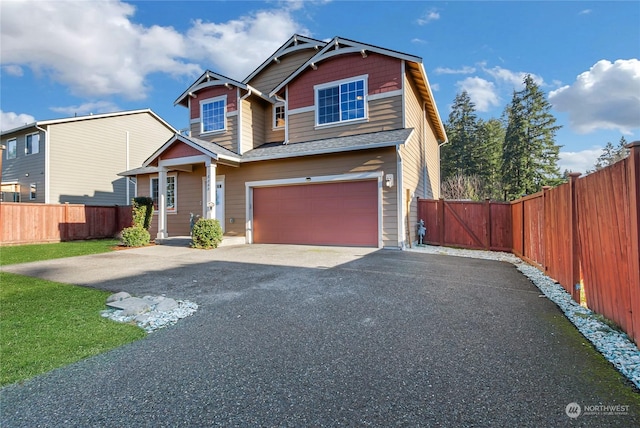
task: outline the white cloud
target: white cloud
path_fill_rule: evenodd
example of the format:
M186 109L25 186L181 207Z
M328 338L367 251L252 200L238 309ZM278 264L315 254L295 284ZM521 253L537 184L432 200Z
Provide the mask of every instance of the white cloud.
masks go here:
M594 165L597 159L602 153L603 147L595 147L576 152L568 152L560 151L558 165L561 173L567 170L574 172L586 173L588 171L594 169Z
M475 72L477 70L473 67L467 66L463 66L462 68L458 69L454 69L443 67L438 67L433 71L437 74L471 74Z
M417 20L418 25L422 26L427 24L433 21L440 19L440 15L437 11L432 9L433 10L428 11L423 15L419 18Z
M238 80L242 80L270 54L274 51L294 33L307 34L307 30L299 26L293 19L288 10L274 10L272 11L260 11L256 13L223 23L205 22L201 20L196 20L187 35L191 50L198 60L211 61L215 64L214 71Z
M197 76L206 67L240 80L264 59L265 53L272 53L292 34L307 32L294 21L289 11L300 5L295 2L286 4L282 9L257 12L228 22L214 23L196 20L184 35L171 27L140 25L134 21L135 6L119 1L100 0L88 1L40 1L16 0L3 2L0 26L2 41L0 56L5 71L15 73L25 67L31 68L36 74L67 86L74 95L86 98L93 98L116 94L131 99L144 99L150 89L147 76L153 73L163 73L173 76ZM25 25L25 16L29 16L29 25Z
M111 102L107 101L98 101L96 102L90 102L82 104L77 106L57 107L51 107L50 109L55 112L65 114L66 116L83 115L94 113L98 114L103 113L109 113L113 112L120 111L120 108L115 104Z
M524 87L523 83L524 79L527 75L530 75L536 84L540 86L544 86L544 80L540 76L530 73L520 71L516 72L497 66L490 69L484 68L482 69L498 81L502 81L513 86L516 90L520 90Z
M637 58L627 60L618 60L613 63L606 60L599 61L588 71L581 73L572 85L567 85L549 93L549 100L557 111L568 112L571 129L583 134L600 129L618 130L624 134L630 134L632 129L640 128L640 62Z
M0 130L3 131L23 126L26 124L35 122L35 118L33 116L26 114L17 114L13 112L5 112L0 109Z
M12 76L16 76L19 77L23 76L23 68L17 65L7 65L2 67L3 71Z
M593 13L591 9L584 9L579 12L579 15L585 15Z
M477 111L484 112L489 111L493 107L500 105L500 100L497 94L495 86L493 83L478 77L469 77L464 80L456 83L456 84L461 91L464 90L469 94L470 99L474 102Z

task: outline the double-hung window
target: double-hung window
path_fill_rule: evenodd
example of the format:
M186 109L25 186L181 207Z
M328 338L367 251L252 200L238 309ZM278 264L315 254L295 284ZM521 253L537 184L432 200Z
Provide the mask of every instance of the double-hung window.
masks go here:
M273 106L273 127L274 129L283 128L285 124L285 108L284 104L280 103Z
M177 194L177 179L175 175L168 175L166 178L166 208L167 212L175 212L176 208ZM154 211L157 212L159 208L158 201L159 203L159 178L153 177L150 182L150 195L153 200L154 206Z
M366 104L367 82L366 76L358 77L316 86L315 91L316 125L322 125L340 123L366 118Z
M200 103L201 133L205 133L223 131L226 129L226 96L219 97L203 100Z
M7 146L6 151L7 149L6 158L9 159L15 159L17 155L17 141L14 137L14 139L7 140Z
M38 133L34 133L26 136L25 147L25 154L28 155L35 154L39 153L39 146L40 136Z

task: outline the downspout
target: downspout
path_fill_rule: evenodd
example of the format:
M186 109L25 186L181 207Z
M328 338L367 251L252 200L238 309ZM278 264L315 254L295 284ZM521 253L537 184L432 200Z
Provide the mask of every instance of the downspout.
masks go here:
M397 158L397 169L396 173L397 179L396 181L397 185L397 202L398 242L398 248L404 249L405 230L404 213L403 186L403 176L402 172L403 164L400 148L400 145L396 146Z
M422 111L423 109L423 120L422 135L421 152L423 176L423 198L427 199L428 195L427 188L427 164L426 157L427 159L426 152L426 129L427 125L426 112L426 102L423 102Z
M448 139L443 142L438 144L438 160L439 164L438 173L438 198L436 199L439 199L441 195L441 148L443 145L448 143Z
M125 131L126 139L125 143L126 147L126 166L125 170L127 171L129 170L130 160L130 136L129 131ZM125 179L126 192L126 197L125 206L130 204L130 180L129 176L126 176Z
M36 124L35 128L44 133L44 191L44 203L49 205L50 201L50 156L49 125L47 125L46 129L41 128Z

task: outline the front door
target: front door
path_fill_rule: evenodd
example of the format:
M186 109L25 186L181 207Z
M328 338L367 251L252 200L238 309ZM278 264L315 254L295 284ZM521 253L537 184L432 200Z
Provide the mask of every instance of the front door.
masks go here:
M216 189L215 214L220 223L223 233L225 232L224 201L225 203L224 182L224 175L220 176L216 176ZM202 216L206 217L207 208L206 203L206 177L203 177L202 184Z

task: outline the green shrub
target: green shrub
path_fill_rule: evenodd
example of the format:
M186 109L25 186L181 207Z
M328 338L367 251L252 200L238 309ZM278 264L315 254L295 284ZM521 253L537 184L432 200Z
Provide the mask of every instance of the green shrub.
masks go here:
M192 233L192 247L206 249L217 248L222 241L223 235L222 229L218 220L201 218L194 225Z
M121 240L123 245L129 247L139 247L144 246L149 244L150 240L150 236L149 232L145 229L137 226L132 226L134 227L129 227L122 230L122 236Z
M142 228L148 230L153 217L153 199L150 197L137 197L132 199L133 211L133 226Z

